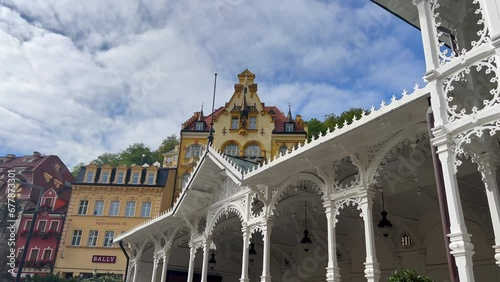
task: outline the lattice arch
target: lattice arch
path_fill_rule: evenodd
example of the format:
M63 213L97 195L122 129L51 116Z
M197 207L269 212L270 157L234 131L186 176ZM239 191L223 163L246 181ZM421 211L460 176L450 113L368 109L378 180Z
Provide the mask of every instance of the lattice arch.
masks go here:
M399 134L391 139L378 144L372 147L376 147L378 152L369 157L369 165L367 169L366 168L365 179L366 183L371 184L376 184L376 179L379 175L380 170L385 163L388 156L396 150L405 144L410 142L413 137L415 140L426 138L428 138L428 133L427 128L421 128L417 129L417 134L412 134L413 136L412 138L408 133L416 130L412 127L411 130L407 130Z
M299 173L298 175L291 177L279 186L273 188L272 194L272 198L266 208L268 215L272 215L274 212L279 201L287 191L294 188L298 188L302 185L309 187L316 191L320 197L324 197L329 194L327 192L327 187L324 181L319 177L313 174L309 173Z
M218 208L210 211L208 216L207 219L207 233L208 235L212 234L213 231L217 223L223 215L227 215L230 211L237 215L240 220L243 225L244 225L246 216L245 217L244 207L240 204L236 202L230 202Z

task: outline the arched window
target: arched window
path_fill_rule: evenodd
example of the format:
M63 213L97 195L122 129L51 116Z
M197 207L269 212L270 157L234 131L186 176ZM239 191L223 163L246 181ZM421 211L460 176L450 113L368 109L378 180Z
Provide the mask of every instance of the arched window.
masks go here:
M247 146L247 148L245 150L245 157L249 158L253 158L260 157L261 155L261 151L259 145L255 144L254 144Z
M282 145L279 150L280 154L281 155L285 155L288 151L288 147L286 145Z
M192 157L192 156L199 157L201 156L202 148L202 146L200 145L190 145L186 150L186 155L185 157L186 159Z
M189 179L190 175L189 173L185 173L182 177L181 184L182 182L182 184L181 188L183 189L187 186Z
M232 156L238 156L239 154L239 149L238 145L234 143L229 143L231 144L226 145L224 149L224 153L227 155Z

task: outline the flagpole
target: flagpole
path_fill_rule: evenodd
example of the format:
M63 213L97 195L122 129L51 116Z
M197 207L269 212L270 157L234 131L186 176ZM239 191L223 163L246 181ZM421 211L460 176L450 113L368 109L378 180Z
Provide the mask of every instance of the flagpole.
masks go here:
M213 138L213 133L214 115L215 97L216 93L216 89L217 73L215 73L214 76L215 76L214 81L213 99L212 104L212 113L210 125L210 130L208 138L208 145L211 146L213 142L214 136Z

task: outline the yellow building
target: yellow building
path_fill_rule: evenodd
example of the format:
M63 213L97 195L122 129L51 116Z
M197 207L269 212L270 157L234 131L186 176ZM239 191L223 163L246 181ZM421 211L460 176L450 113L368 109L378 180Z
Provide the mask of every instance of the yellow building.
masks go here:
M176 190L173 194L175 199L188 180L194 166L205 148L210 130L210 124L213 119L213 146L220 149L225 154L248 161L259 163L279 154L287 151L305 141L307 135L305 125L299 114L293 120L290 107L286 115L275 106L267 106L260 99L257 93L257 85L254 81L256 76L247 69L238 75L238 82L234 87L234 92L230 100L212 114L205 116L202 108L201 112L195 112L193 116L182 125L180 142L177 159L173 158L172 154L168 154L169 162L165 159L164 166L169 167L178 166Z
M159 162L150 166L146 164L142 166L123 166L113 167L106 165L99 167L92 164L82 168L76 181L73 185L73 190L57 255L54 272L60 272L63 277L71 277L90 276L95 274L113 273L119 275L124 275L127 264L127 260L119 246L112 244L114 237L143 222L163 209L160 203L172 201L164 192L166 186L173 186L175 179L175 169L169 168L161 168Z

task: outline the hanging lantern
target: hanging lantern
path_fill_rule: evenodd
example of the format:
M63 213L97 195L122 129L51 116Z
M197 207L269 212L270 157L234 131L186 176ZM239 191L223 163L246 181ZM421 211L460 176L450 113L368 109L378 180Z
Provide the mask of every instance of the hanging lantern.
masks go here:
M311 244L312 244L312 240L308 237L309 232L307 228L307 204L305 201L305 223L304 236L300 242L300 243L305 251L306 252L308 252L309 249Z
M393 226L393 225L387 218L388 213L385 210L384 200L383 191L381 191L382 199L382 204L383 208L381 213L382 217L381 221L379 222L378 227L381 228L383 236L387 238L391 229Z
M212 252L211 257L208 263L210 267L210 268L212 271L217 263L215 259L215 254L216 253Z

